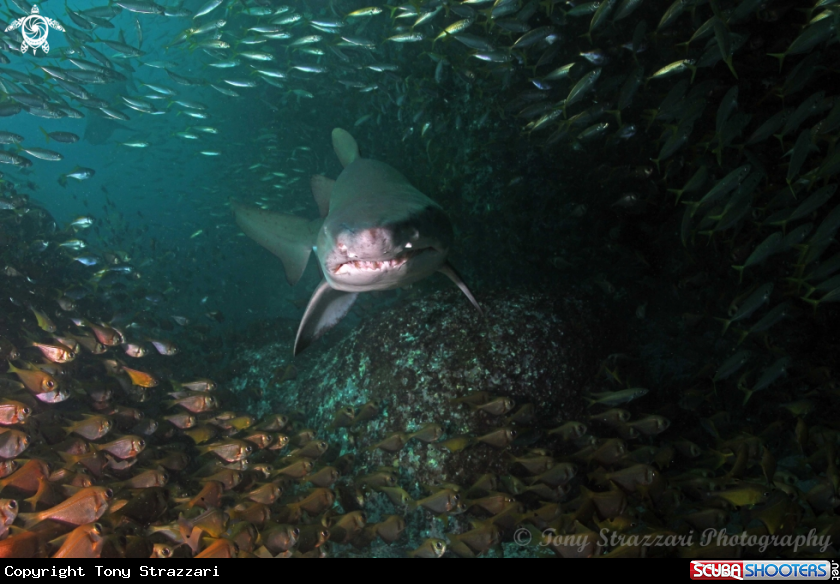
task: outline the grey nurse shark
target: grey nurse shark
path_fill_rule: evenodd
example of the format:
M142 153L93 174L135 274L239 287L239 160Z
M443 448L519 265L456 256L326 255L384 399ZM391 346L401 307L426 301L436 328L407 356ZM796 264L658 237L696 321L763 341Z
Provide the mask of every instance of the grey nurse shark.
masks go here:
M317 175L311 178L311 187L322 218L314 221L232 202L237 223L247 235L281 259L290 285L295 285L302 276L312 250L317 255L323 277L308 303L296 336L294 354L298 354L348 313L359 292L393 289L406 286L438 272L445 274L458 286L481 314L482 310L468 288L446 259L453 237L452 225L441 207L410 184L402 174L385 163L360 157L356 140L345 130L337 128L332 131L333 148L344 168L336 181Z

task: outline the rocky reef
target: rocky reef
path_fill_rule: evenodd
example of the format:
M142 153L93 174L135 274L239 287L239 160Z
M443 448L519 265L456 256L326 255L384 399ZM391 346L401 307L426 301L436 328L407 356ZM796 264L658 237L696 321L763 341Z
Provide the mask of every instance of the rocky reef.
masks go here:
M401 486L414 498L421 498L421 485L452 483L468 486L484 473L506 474L508 454L551 441L540 428L552 428L584 416L585 396L593 387L599 364L610 349L620 343L621 335L609 330L604 310L592 303L586 291L575 289L559 294L517 291L496 292L480 298L486 315L481 318L455 290L442 291L371 315L339 340L331 344L343 331L310 349L291 366L289 335L273 342L261 340L238 352L237 377L226 385L239 398L238 406L256 415L283 413L298 417L298 421L329 441L333 458L353 451L357 470L387 467L399 473ZM437 444L411 440L394 452L371 448L393 432L415 433L430 424L439 424L445 433ZM517 436L507 453L487 443L470 443L468 447L445 448L447 438L487 436L503 426L515 429ZM516 402L509 418L453 401L482 395L505 396ZM349 405L358 413L364 404L379 403L379 414L364 423L340 428L341 411ZM419 538L435 535L435 519L407 531ZM364 503L369 522L376 516L376 501ZM418 522L428 514L415 513Z

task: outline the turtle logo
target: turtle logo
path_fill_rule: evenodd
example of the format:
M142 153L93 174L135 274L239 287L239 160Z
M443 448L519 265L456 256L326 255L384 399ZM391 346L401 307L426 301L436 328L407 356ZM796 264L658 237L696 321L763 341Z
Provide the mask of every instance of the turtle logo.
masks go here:
M26 53L27 48L32 48L34 55L38 48L42 48L45 54L49 52L49 45L47 41L49 27L64 33L65 30L59 22L53 19L46 17L40 15L37 5L33 5L30 15L13 21L5 30L5 32L21 28L23 39L21 46L21 53Z

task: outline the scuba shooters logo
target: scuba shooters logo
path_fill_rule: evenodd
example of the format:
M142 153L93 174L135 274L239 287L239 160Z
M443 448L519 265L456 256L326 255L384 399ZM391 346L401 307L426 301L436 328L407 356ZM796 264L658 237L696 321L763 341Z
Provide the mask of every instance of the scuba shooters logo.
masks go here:
M38 48L42 48L45 54L49 52L49 45L47 41L49 27L62 32L66 31L62 25L56 20L46 17L40 15L37 5L33 5L30 16L20 18L14 21L6 27L5 32L9 32L20 27L23 38L21 45L21 53L26 53L27 48L32 48L34 55Z
M784 561L764 560L693 560L690 566L690 579L695 580L791 580L795 581L812 580L840 580L840 570L836 561L820 560L788 560Z

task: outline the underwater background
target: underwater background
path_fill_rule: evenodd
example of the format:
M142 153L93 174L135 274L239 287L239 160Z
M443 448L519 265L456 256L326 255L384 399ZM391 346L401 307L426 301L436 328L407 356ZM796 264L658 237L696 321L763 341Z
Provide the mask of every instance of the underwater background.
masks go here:
M840 199L836 198L840 126L837 76L840 3L772 0L417 1L401 5L351 0L285 2L216 0L163 4L142 0L38 4L38 12L24 0L5 0L0 51L0 360L0 557L544 557L835 557L838 531L837 388ZM321 274L312 260L297 285L289 287L282 263L241 232L230 202L315 220L319 214L309 186L311 175L339 176L343 169L330 140L334 127L353 134L364 157L388 163L445 210L455 230L449 259L483 308L483 317L448 279L436 274L405 289L364 293L341 324L295 358L291 352L301 317Z

